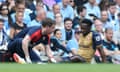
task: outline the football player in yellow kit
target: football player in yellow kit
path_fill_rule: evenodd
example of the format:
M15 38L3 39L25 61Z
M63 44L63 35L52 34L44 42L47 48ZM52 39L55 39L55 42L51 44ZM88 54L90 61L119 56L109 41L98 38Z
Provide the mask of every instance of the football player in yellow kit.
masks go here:
M103 62L105 62L105 57L104 52L102 46L102 41L100 35L96 32L91 31L92 22L88 19L84 19L84 21L83 19L80 25L81 29L79 43L79 48L76 55L74 57L73 55L72 61L78 61L74 59L79 59L84 60L89 63L90 63L93 57L94 57L94 54L97 48L99 52L100 52L101 56ZM80 58L76 56L78 56L82 57ZM80 61L83 62L85 61Z

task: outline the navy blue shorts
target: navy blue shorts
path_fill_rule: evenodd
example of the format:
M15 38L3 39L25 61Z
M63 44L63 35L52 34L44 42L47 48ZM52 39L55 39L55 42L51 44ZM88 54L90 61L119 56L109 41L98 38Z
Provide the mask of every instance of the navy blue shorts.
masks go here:
M23 38L20 38L13 40L9 42L8 47L8 51L13 54L13 53L17 53L20 57L25 58L25 55L22 48L22 42ZM31 49L33 48L29 48L29 54L32 61L35 62L41 61L37 54Z

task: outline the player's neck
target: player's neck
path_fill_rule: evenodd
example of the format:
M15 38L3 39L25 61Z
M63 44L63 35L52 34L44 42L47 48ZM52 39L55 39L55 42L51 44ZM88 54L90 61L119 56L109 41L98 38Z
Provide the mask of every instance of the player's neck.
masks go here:
M84 38L85 37L91 32L87 32L89 33L83 34Z
M47 29L43 28L42 28L41 32L42 30L42 35L46 35L46 30Z
M107 39L105 40L109 43L113 42L111 41L113 40Z

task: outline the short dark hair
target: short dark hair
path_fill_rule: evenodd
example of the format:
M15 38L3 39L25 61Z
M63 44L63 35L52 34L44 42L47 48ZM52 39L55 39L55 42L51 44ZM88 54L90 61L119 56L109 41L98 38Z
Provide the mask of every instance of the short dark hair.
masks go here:
M117 5L116 4L115 2L109 2L108 7L113 6Z
M65 18L64 20L64 24L66 21L71 21L73 20L69 18Z
M78 6L77 9L77 14L80 14L78 13L83 12L84 8L85 9L87 8L84 6Z
M93 22L89 19L83 19L81 22L81 24L87 24L90 28L92 26Z
M62 31L59 29L55 29L54 32L54 36L57 32L58 31Z
M42 26L44 27L48 26L51 27L51 26L56 24L55 21L49 18L45 18L42 22Z
M111 27L107 27L109 28L105 28L105 32L106 34L108 30L113 30L113 28Z

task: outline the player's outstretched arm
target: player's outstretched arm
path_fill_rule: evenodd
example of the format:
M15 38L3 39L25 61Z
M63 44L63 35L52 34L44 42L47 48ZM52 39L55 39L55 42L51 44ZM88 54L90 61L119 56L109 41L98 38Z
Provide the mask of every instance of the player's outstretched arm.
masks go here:
M101 55L102 61L102 62L106 62L105 54L103 49L102 46L103 45L99 45L98 47L97 45L97 48Z
M52 55L52 50L51 50L49 45L46 45L46 51L47 55L49 58L51 62L56 63L57 62L54 58L53 53Z
M30 40L30 36L28 35L26 35L22 41L22 48L24 52L26 61L28 63L32 63L29 55L28 47Z

